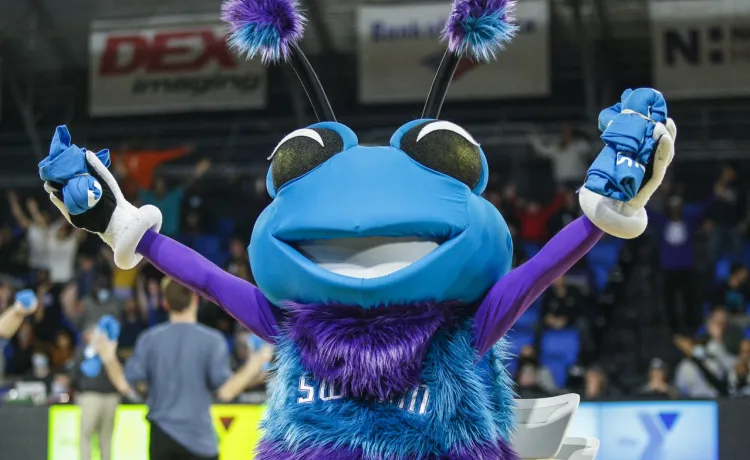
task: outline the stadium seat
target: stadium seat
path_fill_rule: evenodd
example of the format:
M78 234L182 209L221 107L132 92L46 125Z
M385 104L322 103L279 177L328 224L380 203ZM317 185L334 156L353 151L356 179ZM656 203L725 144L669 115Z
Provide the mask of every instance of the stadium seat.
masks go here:
M225 218L217 220L217 230L221 238L226 239L231 238L234 232L234 222L232 219Z
M622 241L612 238L604 238L592 248L586 256L593 278L594 289L598 292L602 292L606 286L611 271L618 264Z
M531 258L535 256L541 249L543 245L536 243L527 243L525 242L521 244L521 245L525 255L527 258Z
M535 330L538 325L540 320L542 299L541 297L532 303L532 304L516 322L513 327L517 330Z
M578 330L572 329L552 330L545 331L542 336L541 343L540 358L541 362L549 368L558 386L562 387L566 384L568 368L576 362L578 358L580 347L580 339Z
M515 374L518 362L518 355L520 351L524 346L533 344L535 336L533 331L526 329L515 330L515 329L508 332L505 337L507 339L509 346L508 351L512 354L512 359L507 363L507 367L511 375Z
M728 258L722 258L716 263L715 272L715 280L720 282L728 279L730 273L732 261Z
M226 262L226 255L222 248L222 241L220 237L212 235L203 235L194 238L192 243L193 249L214 263L221 266Z

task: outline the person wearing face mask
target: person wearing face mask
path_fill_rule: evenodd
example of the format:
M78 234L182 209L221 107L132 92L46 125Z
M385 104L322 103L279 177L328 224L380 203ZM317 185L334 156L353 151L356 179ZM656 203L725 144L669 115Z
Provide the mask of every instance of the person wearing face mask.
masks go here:
M95 324L100 318L107 315L111 315L116 318L120 318L124 309L124 302L113 295L111 287L111 281L107 278L102 276L97 278L91 294L83 298L79 307L71 315L70 320L79 331L83 331L85 327L91 324Z

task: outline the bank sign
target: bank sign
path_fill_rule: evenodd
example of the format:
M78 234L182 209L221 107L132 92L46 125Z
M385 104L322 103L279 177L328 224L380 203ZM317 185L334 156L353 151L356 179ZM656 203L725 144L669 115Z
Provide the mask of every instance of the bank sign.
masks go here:
M750 2L739 0L651 0L650 7L652 43L654 55L653 70L656 87L671 99L731 97L750 95Z
M451 8L450 1L431 4L363 6L357 11L359 96L360 102L373 104L382 103L418 102L425 100L447 45L439 39ZM463 100L546 96L550 89L549 10L547 0L525 0L517 5L517 22L520 28L519 34L498 57L496 62L484 64L464 59L457 70L448 96L448 100Z

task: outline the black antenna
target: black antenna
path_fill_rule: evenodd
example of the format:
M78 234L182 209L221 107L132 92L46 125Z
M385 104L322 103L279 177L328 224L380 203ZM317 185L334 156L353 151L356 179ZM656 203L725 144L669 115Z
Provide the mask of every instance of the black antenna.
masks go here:
M422 118L429 119L438 119L450 85L456 70L461 60L461 56L447 50L442 59L437 71L433 82L423 111Z
M335 122L336 118L322 85L313 68L298 44L292 46L292 52L288 61L290 65L299 79L310 101L317 118L321 122L328 121Z

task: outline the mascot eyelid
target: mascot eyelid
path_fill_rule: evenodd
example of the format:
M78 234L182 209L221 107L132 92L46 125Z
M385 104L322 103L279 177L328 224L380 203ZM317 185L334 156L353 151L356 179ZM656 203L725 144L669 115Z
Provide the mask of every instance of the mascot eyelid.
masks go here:
M314 130L307 128L296 130L284 137L277 145L274 149L272 153L266 160L271 160L280 147L286 142L293 138L300 137L307 137L314 140L324 147L324 142L320 134Z
M417 138L417 142L427 135L435 131L442 130L446 130L451 131L462 136L475 146L480 147L479 143L463 128L453 123L445 121L436 121L438 122L431 123L422 128Z

